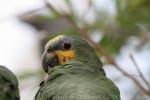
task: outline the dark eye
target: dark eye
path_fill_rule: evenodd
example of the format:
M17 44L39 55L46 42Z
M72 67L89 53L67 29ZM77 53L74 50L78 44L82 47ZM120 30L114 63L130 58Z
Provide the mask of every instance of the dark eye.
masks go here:
M71 43L67 42L63 44L63 48L64 50L68 50L71 49L72 46Z

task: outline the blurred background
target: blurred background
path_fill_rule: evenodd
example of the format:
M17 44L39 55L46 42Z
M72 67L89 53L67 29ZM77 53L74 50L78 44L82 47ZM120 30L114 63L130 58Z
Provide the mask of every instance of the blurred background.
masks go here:
M6 66L16 74L19 81L19 87L21 95L21 100L33 100L34 97L39 87L40 82L45 79L46 76L42 68L41 63L41 58L44 46L47 41L53 37L61 34L74 35L80 36L86 39L90 42L97 52L104 65L104 68L108 77L114 81L119 88L121 92L121 96L122 100L150 100L150 0L0 0L0 64Z

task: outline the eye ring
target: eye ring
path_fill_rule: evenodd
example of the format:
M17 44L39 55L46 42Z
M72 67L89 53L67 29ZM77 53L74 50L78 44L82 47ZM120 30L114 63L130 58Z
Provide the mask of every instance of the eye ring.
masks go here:
M72 47L71 43L67 42L66 41L63 45L63 49L66 50L70 50Z

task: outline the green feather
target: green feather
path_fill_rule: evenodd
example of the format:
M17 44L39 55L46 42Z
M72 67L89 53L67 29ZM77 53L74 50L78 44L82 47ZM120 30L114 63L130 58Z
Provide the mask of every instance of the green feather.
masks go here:
M3 66L0 66L0 100L19 100L19 95L18 82L16 77L10 70Z
M107 78L103 74L98 72L89 66L77 61L73 61L62 65L60 65L55 67L49 71L49 78L39 90L37 94L36 95L35 100L120 100L120 94L118 88L114 85L112 81Z

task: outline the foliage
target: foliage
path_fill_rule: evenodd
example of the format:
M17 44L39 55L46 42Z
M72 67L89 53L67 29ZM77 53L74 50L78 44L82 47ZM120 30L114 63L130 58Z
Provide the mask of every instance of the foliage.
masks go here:
M145 35L147 35L144 30L141 30L140 26L146 27L144 26L149 27L150 19L149 20L150 14L150 4L148 0L135 0L137 1L131 0L115 0L114 2L116 6L116 14L113 15L109 14L108 10L107 9L103 9L99 10L99 8L95 6L96 1L91 1L91 5L86 13L87 16L91 9L92 11L95 16L94 22L90 23L88 21L84 20L84 15L82 19L78 14L72 6L73 5L71 1L67 0L65 0L67 5L71 11L69 16L83 27L85 28L92 34L93 31L98 31L102 38L99 42L101 44L111 53L119 53L120 50L122 46L124 46L129 37L134 36L139 37L137 38L142 38L140 34L144 31ZM78 32L71 27L66 21L62 22L62 17L59 16L58 13L51 11L50 14L44 15L40 14L36 14L29 17L26 17L26 15L22 17L22 20L29 23L37 29L47 31L47 33L64 33L73 35L79 35ZM61 27L66 26L64 25L68 26L62 29ZM56 29L52 31L51 27ZM100 34L103 33L105 34Z

